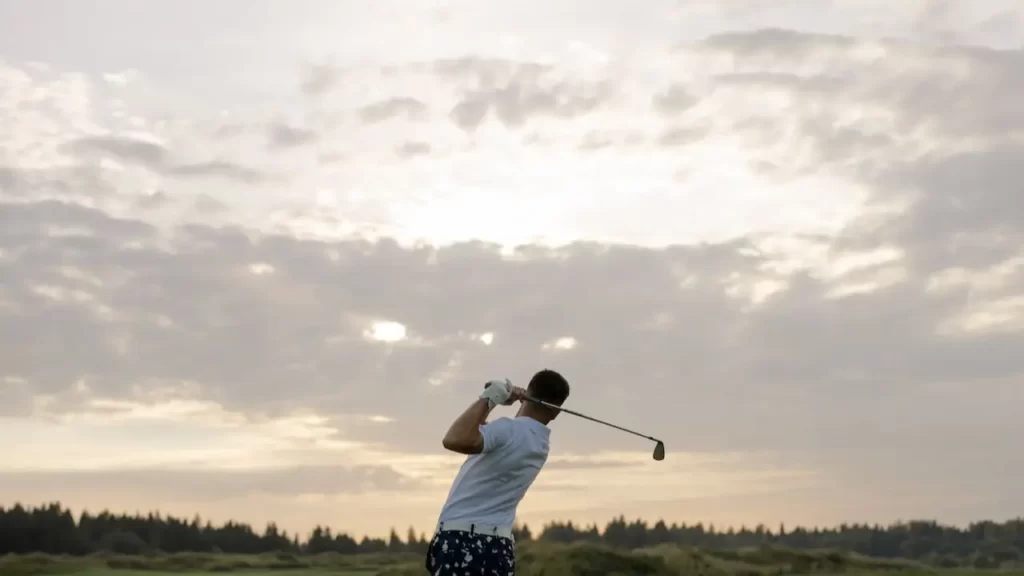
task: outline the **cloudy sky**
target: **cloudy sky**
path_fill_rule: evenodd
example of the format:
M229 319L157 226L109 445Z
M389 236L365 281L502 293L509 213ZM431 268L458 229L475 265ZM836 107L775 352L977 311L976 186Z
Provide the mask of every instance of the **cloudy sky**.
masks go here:
M954 522L1016 516L1024 506L1024 194L1024 10L1018 0L664 0L452 1L230 0L0 0L0 504L59 499L76 509L159 510L307 529L317 522L358 533L383 534L392 526L430 530L460 459L442 452L439 438L489 378L507 377L522 385L540 367L560 369L573 384L570 406L665 439L670 457L655 464L646 442L567 416L555 422L551 462L519 509L523 521L605 521L615 515L722 524L880 522L922 517Z

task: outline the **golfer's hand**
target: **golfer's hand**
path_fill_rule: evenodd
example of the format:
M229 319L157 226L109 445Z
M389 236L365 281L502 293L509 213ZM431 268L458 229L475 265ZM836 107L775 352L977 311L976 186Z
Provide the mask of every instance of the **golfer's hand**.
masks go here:
M525 400L526 396L526 390L523 388L514 386L510 386L510 396L508 404L512 404L516 402L521 402Z
M508 379L502 380L493 380L486 383L484 390L480 397L488 401L488 404L491 409L498 405L508 405L512 403L511 399L513 387Z

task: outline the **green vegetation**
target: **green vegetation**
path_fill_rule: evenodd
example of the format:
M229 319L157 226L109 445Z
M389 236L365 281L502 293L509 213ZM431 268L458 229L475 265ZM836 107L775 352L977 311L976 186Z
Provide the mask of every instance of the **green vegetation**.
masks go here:
M517 530L518 574L528 576L586 575L591 576L639 575L762 576L842 574L859 575L899 572L903 575L936 574L955 576L987 571L1024 576L1024 520L980 522L961 529L924 520L887 526L845 525L828 529L746 527L720 529L713 526L627 521L620 517L599 530L597 526L574 526L571 522L547 524L536 539L525 525ZM393 530L388 539L357 538L318 526L303 540L270 524L260 533L243 523L231 522L216 526L197 517L188 520L165 516L158 513L127 515L81 513L77 519L59 503L31 509L17 505L9 509L0 508L0 576L80 575L111 576L186 574L363 575L401 576L425 573L423 561L427 546L426 536L410 528L404 540Z
M25 555L11 555L0 557L0 574L7 576L74 575L133 576L137 575L154 576L165 574L231 574L235 576L271 573L275 576L285 576L325 574L362 575L400 573L423 562L420 556L409 554L389 554L343 555L335 553L298 556L287 553L271 553L256 555L237 555L206 553L127 555L97 553L82 557L35 554Z
M531 542L519 545L517 573L523 576L765 576L842 574L851 576L891 574L898 571L899 576L965 576L987 573L981 570L953 570L934 568L914 561L877 559L839 550L797 550L773 547L764 547L730 550L704 550L670 545L627 551L589 543L561 544ZM421 556L405 553L346 555L334 553L307 555L276 553L241 555L184 553L136 556L101 554L78 557L35 554L0 557L0 573L4 576L190 576L224 574L235 576L316 576L328 574L342 576L421 576L425 573ZM1017 571L988 571L1001 576L1024 576L1024 568Z

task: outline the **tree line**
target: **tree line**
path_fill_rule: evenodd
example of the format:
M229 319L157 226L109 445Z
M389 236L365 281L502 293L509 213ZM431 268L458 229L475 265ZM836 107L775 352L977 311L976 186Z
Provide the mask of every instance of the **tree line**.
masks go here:
M231 522L215 525L198 517L178 518L154 512L135 515L83 512L77 517L58 502L31 508L17 504L10 508L0 507L0 555L38 553L61 555L84 555L99 552L127 554L200 552L207 553L256 554L281 551L294 554L411 552L424 553L428 545L428 535L410 528L403 539L394 529L387 539L354 536L319 526L303 537L286 532L270 522L261 532L246 523ZM1024 517L1005 522L981 521L962 528L931 521L900 522L888 526L852 524L829 528L745 527L724 529L713 525L631 521L619 516L600 530L597 525L580 526L569 522L550 522L535 536L527 525L516 526L516 540L521 542L535 539L560 543L583 542L601 543L615 548L632 549L663 544L722 549L769 545L808 549L829 548L847 550L874 557L914 559L940 565L998 566L1005 562L1024 561Z

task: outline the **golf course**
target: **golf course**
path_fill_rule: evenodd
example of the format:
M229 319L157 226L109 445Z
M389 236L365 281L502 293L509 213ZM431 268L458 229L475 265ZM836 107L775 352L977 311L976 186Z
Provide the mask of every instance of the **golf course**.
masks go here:
M765 547L730 550L705 550L668 545L630 551L614 550L604 545L586 544L553 544L530 542L520 547L517 574L558 576L565 575L652 575L760 576L787 574L933 574L937 575L998 574L1005 576L1024 574L1024 568L1013 570L991 570L964 568L941 569L914 561L877 559L837 550L799 550ZM7 556L0 559L0 574L6 576L55 575L108 576L144 576L225 574L242 575L271 574L278 576L317 575L420 575L425 573L420 556L407 553L351 555L328 553L310 556L272 553L257 555L188 554L131 556L98 554L78 558L42 555Z

